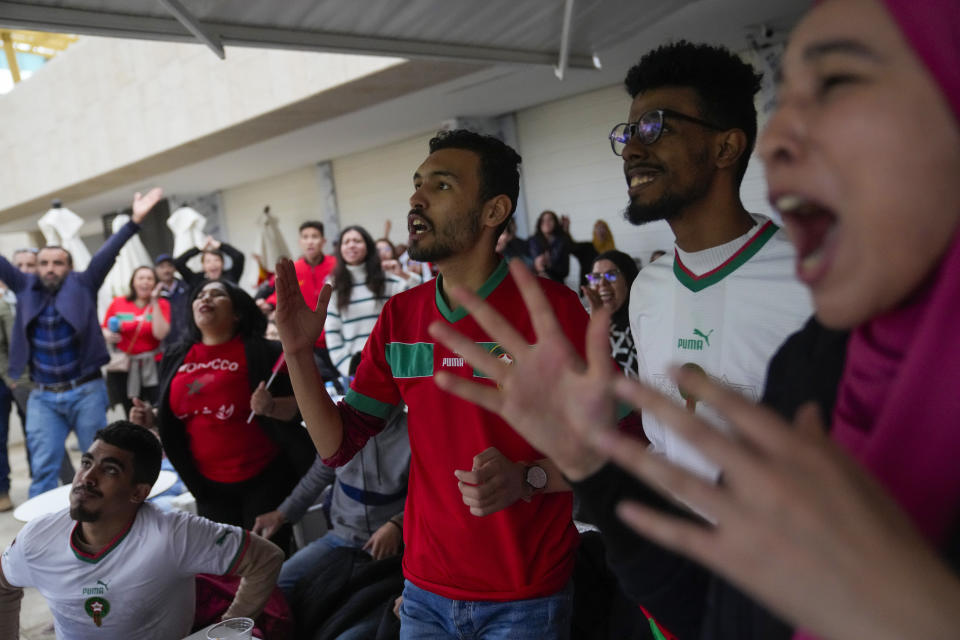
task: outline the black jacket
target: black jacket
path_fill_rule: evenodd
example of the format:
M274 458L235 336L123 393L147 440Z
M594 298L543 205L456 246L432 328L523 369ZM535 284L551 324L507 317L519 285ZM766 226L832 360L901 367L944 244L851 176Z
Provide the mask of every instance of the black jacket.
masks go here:
M158 408L159 431L164 450L190 492L200 501L204 499L208 481L197 469L191 454L185 424L175 416L169 405L169 393L173 378L193 344L186 340L172 347L165 354L161 362L160 381L162 392ZM266 434L275 442L299 476L303 475L311 465L316 455L314 446L307 432L300 424L299 416L286 422L260 416L256 420ZM248 368L250 393L261 382L269 378L273 366L281 352L280 343L257 337L248 339L244 345ZM288 376L278 375L271 387L271 392L276 396L293 395Z
M194 247L187 250L173 261L176 269L180 273L188 287L188 291L192 291L207 278L202 272L195 272L187 266L187 262L195 256L201 253L200 249ZM245 257L241 252L227 243L222 242L218 250L232 259L232 265L229 270L224 269L223 274L224 278L234 283L238 283L244 269Z
M603 533L609 566L630 598L650 611L655 618L682 640L789 640L792 634L791 627L718 576L693 562L664 549L637 535L617 518L613 507L623 499L633 499L674 514L692 518L620 468L610 464L593 476L572 486L586 511ZM763 402L791 421L798 407L809 401L818 403L825 418L831 415L845 360L847 333L827 330L812 317L801 330L788 338L770 362Z

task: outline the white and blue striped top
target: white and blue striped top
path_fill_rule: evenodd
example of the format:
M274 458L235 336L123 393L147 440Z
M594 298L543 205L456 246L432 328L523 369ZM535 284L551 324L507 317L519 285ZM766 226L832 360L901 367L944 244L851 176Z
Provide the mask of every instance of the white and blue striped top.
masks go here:
M345 265L353 280L353 287L349 304L342 312L338 309L336 291L332 294L329 302L325 326L327 347L332 361L342 376L348 376L351 357L362 350L377 321L380 312L389 297L420 283L420 278L413 274L407 281L387 272L384 291L382 297L376 297L366 284L366 274L365 265Z

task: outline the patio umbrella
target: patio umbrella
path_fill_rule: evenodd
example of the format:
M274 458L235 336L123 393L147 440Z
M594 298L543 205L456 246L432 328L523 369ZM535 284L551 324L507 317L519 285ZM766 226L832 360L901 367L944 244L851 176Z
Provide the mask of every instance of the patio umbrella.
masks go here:
M51 209L46 212L38 221L38 225L45 239L46 244L61 246L71 254L73 263L73 269L77 271L84 271L90 263L91 255L80 237L80 231L84 223L83 219L75 213L61 205L59 201L55 200Z

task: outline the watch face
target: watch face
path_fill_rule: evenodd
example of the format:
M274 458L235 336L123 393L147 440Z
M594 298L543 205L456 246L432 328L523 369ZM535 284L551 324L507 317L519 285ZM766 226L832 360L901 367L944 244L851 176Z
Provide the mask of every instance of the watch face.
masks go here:
M542 467L534 465L527 468L526 475L526 482L532 486L536 490L540 490L546 487L547 481L547 475L545 471Z

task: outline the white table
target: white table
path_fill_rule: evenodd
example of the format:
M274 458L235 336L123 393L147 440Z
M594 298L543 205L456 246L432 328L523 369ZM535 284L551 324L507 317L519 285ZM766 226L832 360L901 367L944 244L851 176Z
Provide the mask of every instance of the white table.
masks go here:
M69 506L69 496L73 485L64 485L33 497L16 508L13 514L14 518L22 522L28 522L40 516L59 511ZM177 480L177 473L165 470L161 470L157 480L153 486L148 497L153 497L162 493L174 485Z

